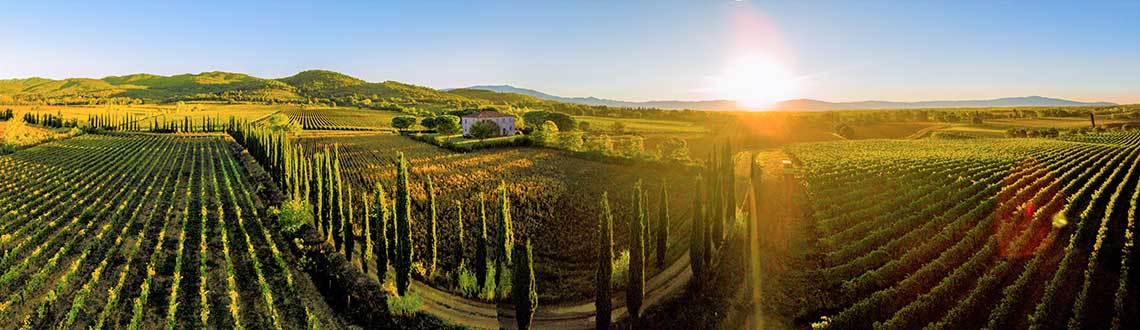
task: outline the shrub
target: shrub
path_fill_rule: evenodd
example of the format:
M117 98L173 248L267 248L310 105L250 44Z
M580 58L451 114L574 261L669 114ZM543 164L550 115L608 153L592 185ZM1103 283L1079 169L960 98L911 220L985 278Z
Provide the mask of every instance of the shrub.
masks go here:
M480 291L475 274L465 265L460 268L458 275L458 285L461 295L468 298L477 297Z
M401 129L405 129L409 128L416 123L416 118L413 116L402 115L393 118L391 123L393 128Z
M409 316L414 314L420 310L423 304L423 298L417 293L410 293L412 294L396 295L389 295L386 302L389 310L393 315L405 316Z
M616 259L612 260L611 283L614 288L621 288L625 286L627 282L630 257L629 250L622 250L618 255Z
M434 119L435 129L440 135L454 135L460 133L462 128L460 122L460 118L456 116L450 115L442 115Z
M281 203L281 208L271 207L269 211L270 215L276 215L277 219L277 223L280 230L285 237L294 237L303 225L312 222L312 209L308 202L303 200L293 199Z

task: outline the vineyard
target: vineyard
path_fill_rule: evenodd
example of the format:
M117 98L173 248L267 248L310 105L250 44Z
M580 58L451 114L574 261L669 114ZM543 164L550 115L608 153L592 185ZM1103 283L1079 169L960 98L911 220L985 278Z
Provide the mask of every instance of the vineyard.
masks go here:
M280 250L275 232L262 223L263 215L241 162L233 156L232 143L219 136L167 136L138 134L121 136L86 135L43 145L0 158L0 196L3 214L0 223L0 245L4 252L0 262L0 320L10 328L178 329L189 328L301 329L337 323L311 283L292 267L292 257Z
M488 205L488 218L495 218L493 205L498 197L497 188L500 182L505 183L511 202L515 236L531 238L534 245L536 277L541 288L540 299L545 302L574 301L592 297L596 247L581 242L593 242L596 225L597 198L607 191L613 205L633 205L632 190L635 181L645 179L649 190L659 190L662 181L677 187L692 181L683 172L673 169L633 165L613 165L573 158L555 150L531 148L517 148L459 153L389 134L307 135L296 140L308 150L316 151L327 146L338 148L343 175L356 191L366 191L378 183L386 187L394 187L397 152L401 152L409 159L411 182L424 182L429 175L434 181L435 193L440 202L437 206L439 251L453 251L458 234L456 228L459 207L463 207L464 231L471 234L480 230L472 219L479 213L479 194L483 193ZM691 191L679 188L670 196L671 214L677 220L672 223L668 256L670 262L680 257L686 248ZM428 219L429 212L425 187L415 183L411 188L413 219ZM422 220L412 223L416 252L429 249L424 242L429 230ZM450 270L457 268L458 260L453 254L440 253L439 269ZM614 207L614 219L623 226L633 214L630 207ZM626 247L626 233L620 232L614 236L616 247ZM469 245L467 255L475 255L474 247ZM650 267L649 272L660 271Z
M293 109L281 111L292 120L300 123L303 129L308 130L350 130L361 131L390 129L392 119L400 114L396 112L377 110L355 110L333 109Z
M799 274L816 282L822 295L808 299L799 316L817 327L843 329L974 329L981 328L998 329L1134 329L1140 326L1140 277L1135 270L1138 258L1134 254L1137 206L1140 154L1135 133L1073 137L1074 142L1040 139L872 141L794 145L788 148L803 163L815 222L813 248L821 267Z

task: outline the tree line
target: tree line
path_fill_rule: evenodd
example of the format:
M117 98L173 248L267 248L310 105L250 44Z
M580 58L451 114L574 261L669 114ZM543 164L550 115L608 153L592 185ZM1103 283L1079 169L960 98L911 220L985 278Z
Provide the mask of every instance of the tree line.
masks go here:
M398 153L397 172L394 189L387 189L379 182L369 191L353 193L353 186L345 181L341 173L339 145L326 146L323 150L310 155L302 148L290 142L286 135L247 123L239 123L229 130L230 135L249 150L252 157L263 165L288 200L305 204L311 211L311 226L350 262L359 258L362 272L375 274L381 283L390 280L385 276L389 267L394 269L397 295L406 296L411 282L414 255L420 255L429 275L436 272L438 250L436 208L438 203L432 179L428 177L422 184L426 187L428 210L426 251L415 252L412 231L412 199L410 195L410 167L403 153ZM475 238L476 255L473 261L479 288L490 282L510 283L513 290L499 294L514 299L520 328L528 328L537 303L532 254L529 240L515 241L510 210L511 205L504 181L499 186L497 233L492 243L487 232L487 214L481 194L479 222L481 230ZM461 220L454 230L459 231L460 243L456 252L462 269L466 263L462 226L462 212L458 212ZM493 271L497 278L488 276ZM390 199L388 191L394 193Z

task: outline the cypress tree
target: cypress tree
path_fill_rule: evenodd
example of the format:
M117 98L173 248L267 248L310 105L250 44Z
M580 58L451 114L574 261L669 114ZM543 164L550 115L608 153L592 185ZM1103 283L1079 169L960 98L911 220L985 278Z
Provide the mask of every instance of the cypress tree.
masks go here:
M372 247L374 259L376 263L376 273L380 283L384 282L385 277L389 262L389 243L387 231L389 220L389 214L387 206L387 198L381 185L378 183L375 188L373 202L373 208L377 211L373 214L372 237L375 239Z
M437 223L436 200L434 189L434 187L431 176L429 175L426 181L425 188L427 193L430 221L429 225L428 244L430 251L428 264L428 276L431 277L435 275L437 260Z
M457 232L457 247L454 253L458 260L458 265L457 270L462 270L465 265L465 240L462 202L457 200L456 202L457 222L456 226Z
M484 195L481 191L479 194L480 214L479 236L477 237L475 264L474 266L478 285L481 289L486 282L488 263L489 264L487 247L488 241L486 226L487 226Z
M354 236L355 225L353 215L355 208L352 199L352 187L350 183L346 188L347 191L346 196L345 217L342 226L341 232L343 236L342 240L344 243L344 253L347 261L351 264L354 251Z
M714 173L713 177L712 198L709 204L714 210L712 213L711 223L712 227L710 235L712 239L711 244L717 249L722 242L723 235L725 214L722 200L724 196L723 194L723 175L717 175L721 173ZM713 166L714 172L717 167Z
M640 181L635 184L633 199L635 213L631 218L629 223L630 245L630 262L628 270L626 294L626 301L628 312L631 316L635 329L640 318L639 314L643 296L645 257L644 250L645 246L644 235L644 215L641 202L643 193Z
M669 211L667 183L663 180L661 187L660 211L658 223L656 227L656 256L657 266L662 269L665 265L670 221L669 216Z
M408 178L408 164L402 151L399 155L399 165L397 177L396 212L396 225L398 234L396 264L397 268L396 277L398 295L404 296L408 288L411 272L412 244L410 230L410 198Z
M510 210L510 203L505 184L502 180L499 187L499 223L497 235L498 244L496 263L496 275L500 280L495 282L498 284L505 283L502 279L506 279L504 270L511 266L512 262L511 248L514 244Z
M343 184L341 178L338 147L335 144L333 148L332 167L332 171L334 175L334 201L335 205L333 219L334 217L334 230L352 230L344 225L345 215L343 193ZM338 250L343 247L343 237L340 235L334 235L334 244Z
M524 244L515 244L513 254L517 259L513 267L513 292L516 310L516 319L519 330L525 330L529 329L538 304L538 299L533 267L532 250L530 241L528 238Z
M367 193L363 193L361 197L362 215L361 220L362 228L361 233L362 235L361 264L363 274L368 274L369 269L368 262L369 259L375 259L373 252L373 248L372 229L373 217L371 213L371 205Z
M693 283L699 284L703 281L704 253L704 248L705 244L703 241L705 237L704 232L705 226L703 218L704 210L702 200L701 188L704 184L701 176L698 175L694 186L692 211L693 215L691 223L690 234L690 265L692 269L694 279Z
M333 242L334 221L333 217L334 217L336 205L334 203L334 192L337 188L333 179L332 166L332 154L329 148L326 145L325 150L324 165L325 194L324 199L325 197L325 217L326 241Z
M398 232L396 226L396 208L394 196L392 196L392 203L387 207L388 213L386 229L387 229L388 247L388 254L389 262L395 267L398 239Z
M325 230L323 225L324 221L323 203L324 199L323 185L323 173L321 164L323 160L323 153L316 153L313 158L311 168L313 172L311 180L314 182L314 189L310 198L314 208L314 221L319 232Z
M608 200L608 193L604 192L601 199L598 229L598 267L596 273L596 290L595 299L596 321L596 329L605 330L609 328L611 323L612 297L612 291L613 247L613 220Z

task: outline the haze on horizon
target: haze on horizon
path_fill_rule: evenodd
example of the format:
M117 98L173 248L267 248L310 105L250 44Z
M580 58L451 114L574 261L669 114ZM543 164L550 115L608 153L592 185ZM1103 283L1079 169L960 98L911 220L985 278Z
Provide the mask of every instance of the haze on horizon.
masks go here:
M167 75L208 71L240 72L267 78L281 78L309 68L338 71L370 81L394 80L439 88L505 84L566 96L591 96L632 101L730 99L758 105L787 99L810 98L831 101L885 100L896 101L975 99L1037 95L1084 101L1140 103L1140 2L1112 1L1093 3L1049 2L1020 3L962 2L917 3L892 1L850 2L674 1L567 2L461 1L402 2L345 1L334 4L300 1L207 1L176 3L133 1L98 3L75 1L6 3L0 17L10 33L0 54L0 79L34 77L65 78L150 73Z

